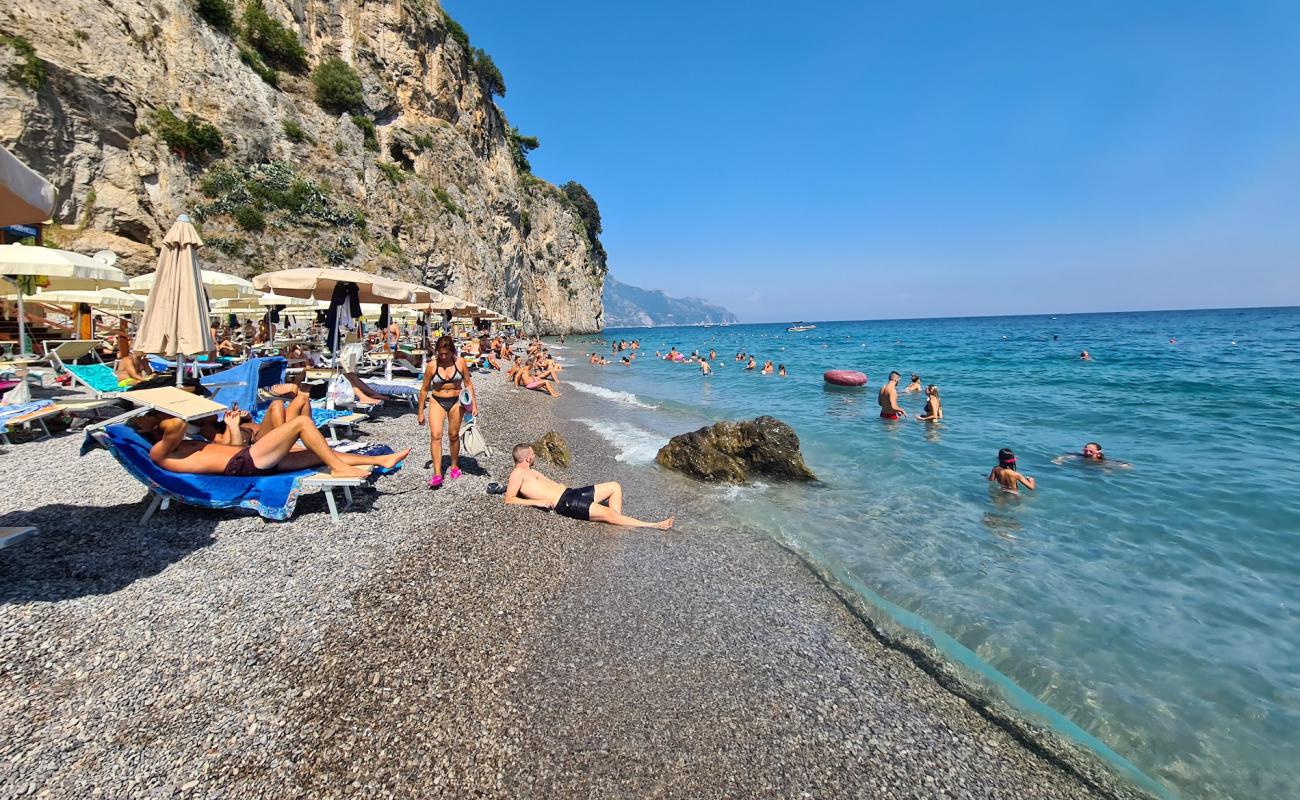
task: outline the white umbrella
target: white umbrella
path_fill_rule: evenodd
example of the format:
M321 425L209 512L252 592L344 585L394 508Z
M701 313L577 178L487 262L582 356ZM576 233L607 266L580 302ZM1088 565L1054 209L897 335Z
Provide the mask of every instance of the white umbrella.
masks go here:
M112 288L107 288L96 291L80 290L55 290L41 291L28 297L32 300L53 305L75 305L84 304L105 310L142 311L146 304L144 297Z
M208 321L208 301L201 277L196 251L203 243L187 215L182 214L163 239L156 272L157 279L149 296L137 335L136 348L143 351L176 357L177 363L177 386L183 383L183 356L211 352L214 348Z
M43 223L53 215L56 202L54 187L42 177L23 164L4 148L0 146L0 225L10 225Z
M243 278L216 271L200 270L203 285L209 298L213 300L247 297L254 298L260 294L253 286L251 282ZM143 294L152 292L157 272L131 278L127 291Z
M93 258L75 252L51 248L15 244L0 247L0 274L15 280L18 286L19 348L25 347L25 315L23 307L23 294L31 292L36 282L44 282L50 289L84 289L95 290L123 285L126 281L126 275L110 263L102 253Z

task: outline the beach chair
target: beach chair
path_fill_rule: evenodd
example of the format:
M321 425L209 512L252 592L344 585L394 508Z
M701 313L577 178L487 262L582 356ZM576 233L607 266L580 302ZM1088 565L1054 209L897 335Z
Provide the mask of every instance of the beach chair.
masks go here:
M36 400L31 402L12 406L0 406L0 442L6 445L12 444L8 436L11 430L21 427L30 429L34 425L38 426L43 434L38 439L50 438L52 435L46 423L47 419L62 415L64 411L48 400Z
M31 526L19 526L17 527L0 527L0 549L4 549L17 543L22 540L38 533L38 529Z
M98 353L99 341L93 340L50 340L43 343L47 359L56 370L61 369L67 364L74 364L82 358L88 355L93 355L96 362L102 363Z
M172 503L215 509L233 508L252 511L265 519L280 521L291 517L302 493L323 492L332 521L337 525L340 521L339 512L350 507L354 501L353 490L373 484L377 476L385 472L378 470L368 478L335 478L324 472L308 469L248 477L173 473L156 465L148 455L152 444L126 423L131 417L144 412L143 408L87 428L87 437L81 451L83 455L99 447L110 453L128 473L149 490L148 505L140 520L141 525L147 523L159 509L168 509ZM374 446L368 451L373 454L392 453L390 448ZM341 491L345 502L341 507L335 494L336 489Z

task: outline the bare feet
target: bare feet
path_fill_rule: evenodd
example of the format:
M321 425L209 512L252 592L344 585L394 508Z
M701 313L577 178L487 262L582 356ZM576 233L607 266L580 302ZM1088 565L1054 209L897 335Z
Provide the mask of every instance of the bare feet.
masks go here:
M411 451L409 448L408 449L379 458L380 464L386 468L391 469L397 466L397 464L405 460Z
M655 524L651 527L662 530L667 530L672 528L674 523L675 517L671 517Z
M371 473L371 469L367 467L357 467L344 465L338 468L334 468L330 469L330 476L336 478L364 478L369 477Z

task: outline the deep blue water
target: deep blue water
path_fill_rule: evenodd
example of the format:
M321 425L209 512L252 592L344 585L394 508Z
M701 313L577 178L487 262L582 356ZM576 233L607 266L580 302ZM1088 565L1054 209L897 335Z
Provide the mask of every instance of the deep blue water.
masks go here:
M762 486L731 492L733 508L839 573L847 583L916 614L1180 797L1192 798L1296 797L1300 777L1300 309L1270 309L823 323L809 333L786 333L783 324L609 331L606 338L639 338L642 354L633 367L592 367L578 357L591 340L570 339L565 350L567 391L629 461L649 464L666 437L715 420L771 414L793 424L823 487ZM946 419L937 425L879 420L875 394L891 368L940 386ZM985 479L1000 447L1014 447L1022 470L1038 478L1039 491L1013 496L990 490ZM655 360L654 352L674 346L686 352L716 348L722 367L706 379L696 367ZM1094 439L1129 470L1052 460ZM820 374L830 368L858 369L870 375L866 392L827 391ZM733 356L741 350L788 366L786 379L743 371ZM924 401L907 394L902 407L915 415ZM1085 347L1095 360L1079 361Z

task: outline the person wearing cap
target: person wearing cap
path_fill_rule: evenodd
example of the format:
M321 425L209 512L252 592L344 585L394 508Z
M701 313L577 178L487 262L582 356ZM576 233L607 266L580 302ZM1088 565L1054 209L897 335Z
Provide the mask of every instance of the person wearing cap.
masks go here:
M1036 490L1036 483L1034 478L1023 475L1017 471L1017 463L1015 453L1010 448L1002 448L998 454L998 463L991 471L988 476L988 480L997 483L1006 491L1018 493L1018 487L1022 485L1031 490Z

